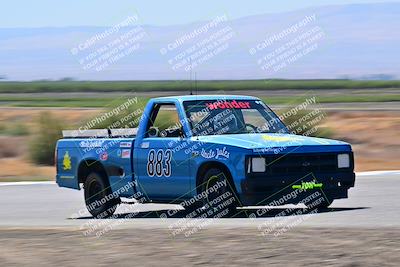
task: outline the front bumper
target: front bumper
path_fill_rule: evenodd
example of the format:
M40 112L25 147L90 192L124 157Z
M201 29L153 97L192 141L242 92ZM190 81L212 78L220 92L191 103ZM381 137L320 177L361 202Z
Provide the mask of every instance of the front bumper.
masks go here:
M285 204L296 204L302 202L300 201L319 190L323 196L331 200L343 198L347 198L348 196L347 192L350 187L354 187L355 179L354 171L348 172L322 173L310 173L302 175L269 176L266 174L248 175L241 183L242 192L240 196L242 206L263 205L275 204L277 200L285 199ZM322 187L313 189L294 189L293 185L297 186L308 182L312 182L322 184ZM296 197L286 197L296 190L297 192Z

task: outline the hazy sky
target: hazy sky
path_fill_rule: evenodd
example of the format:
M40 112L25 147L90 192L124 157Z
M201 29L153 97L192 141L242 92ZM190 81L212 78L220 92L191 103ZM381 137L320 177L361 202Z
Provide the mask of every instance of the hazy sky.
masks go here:
M128 16L134 14L139 14L141 24L163 25L182 24L202 20L207 20L223 13L227 14L230 19L257 14L283 12L312 6L338 4L361 3L398 2L400 1L376 0L282 0L278 1L256 0L201 0L197 1L179 0L120 0L116 1L106 0L2 0L0 8L0 27L8 27L77 26L88 25L101 26L112 25L119 22Z

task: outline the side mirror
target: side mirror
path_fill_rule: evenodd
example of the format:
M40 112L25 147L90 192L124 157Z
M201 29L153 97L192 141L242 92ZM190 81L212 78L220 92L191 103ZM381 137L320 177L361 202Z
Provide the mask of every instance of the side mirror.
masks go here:
M179 128L178 132L180 139L184 139L185 136L182 128Z
M159 135L159 129L156 127L150 127L148 131L148 137L158 137Z

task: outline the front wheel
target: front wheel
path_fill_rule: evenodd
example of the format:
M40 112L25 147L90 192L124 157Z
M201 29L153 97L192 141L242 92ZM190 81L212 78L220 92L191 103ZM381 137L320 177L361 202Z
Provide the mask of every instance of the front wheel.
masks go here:
M96 218L107 218L113 215L120 201L119 197L115 198L112 193L111 189L100 174L93 172L88 175L86 180L84 184L84 193L86 206L89 212Z
M221 217L232 217L236 213L236 209L238 205L238 201L235 194L235 190L233 189L233 185L229 183L229 180L225 172L217 168L212 168L207 171L204 176L203 182L201 186L202 201L201 202L203 211L207 212L208 217L220 218Z

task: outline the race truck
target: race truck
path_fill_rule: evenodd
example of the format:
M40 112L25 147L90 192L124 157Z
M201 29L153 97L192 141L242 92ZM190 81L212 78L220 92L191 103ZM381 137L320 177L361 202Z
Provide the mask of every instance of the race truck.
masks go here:
M144 107L136 128L83 129L63 131L63 139L58 140L55 153L57 170L56 181L59 186L79 190L83 188L86 207L95 218L104 218L113 215L122 198L140 199L144 202L181 204L185 209L212 210L223 208L226 215L238 212L237 207L250 206L264 206L302 203L319 209L328 207L334 199L347 198L349 188L353 187L355 181L353 153L350 144L341 141L297 135L290 132L279 117L259 98L248 96L221 96L189 95L183 96L152 98ZM311 197L317 195L321 196L321 201L314 201Z

